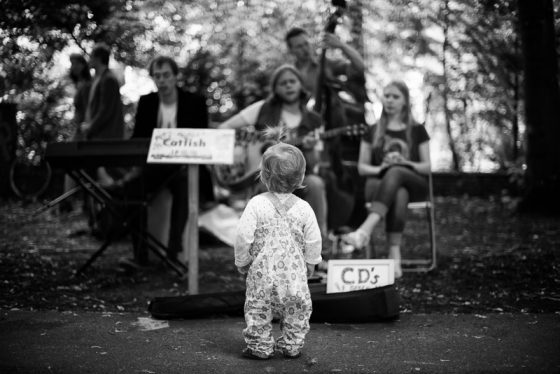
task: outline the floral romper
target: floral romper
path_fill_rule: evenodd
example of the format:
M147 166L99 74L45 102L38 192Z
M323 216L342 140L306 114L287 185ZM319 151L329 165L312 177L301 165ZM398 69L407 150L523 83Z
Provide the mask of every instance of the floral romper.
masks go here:
M248 348L256 352L266 355L272 354L275 347L271 324L273 317L279 319L282 335L276 340L276 348L291 354L297 354L303 346L305 337L309 330L309 320L312 309L311 299L307 281L306 263L315 264L321 262L321 236L314 213L309 204L292 194L276 194L268 192L256 196L249 202L240 220L235 248L237 266L244 266L251 263L246 282L245 318L247 325L243 332Z

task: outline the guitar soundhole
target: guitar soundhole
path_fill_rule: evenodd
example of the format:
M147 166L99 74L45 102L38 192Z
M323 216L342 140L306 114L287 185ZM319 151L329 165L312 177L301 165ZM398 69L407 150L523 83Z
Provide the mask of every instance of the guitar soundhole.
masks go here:
M235 164L233 165L229 165L220 167L222 181L227 184L231 184L237 182L244 174L244 164Z

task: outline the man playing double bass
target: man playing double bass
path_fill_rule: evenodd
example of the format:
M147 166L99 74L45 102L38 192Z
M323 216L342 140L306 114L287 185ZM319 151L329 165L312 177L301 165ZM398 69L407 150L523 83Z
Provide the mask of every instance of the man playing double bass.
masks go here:
M305 30L296 26L287 32L285 38L289 52L295 59L295 65L300 72L304 81L304 88L313 95L315 101L324 87L318 87L318 77L322 72L326 82L319 82L330 87L333 94L330 103L332 112L328 114L331 118L331 124L326 124L327 128L347 125L346 116L342 102L336 91L341 90L341 81L337 78L345 75L346 81L362 88L352 91L355 100L362 103L365 101L365 64L359 53L351 46L343 42L333 33L325 32L322 41L322 48L336 50L341 50L346 59L333 59L327 58L322 66Z
M325 129L329 129L351 125L364 122L364 104L367 100L365 88L365 64L359 52L351 46L343 42L332 32L324 32L322 40L322 49L340 50L345 58L332 59L317 55L309 39L309 35L303 28L293 27L285 34L285 39L289 52L295 59L295 65L302 75L305 89L312 94L315 101L313 108L322 114ZM337 183L328 182L329 177L325 176L327 180L327 192L330 212L334 210L341 212L337 207L345 208L347 214L341 214L329 216L329 226L334 228L345 224L352 213L354 196L361 197L360 186L354 181L350 184L358 189L349 192L343 191L337 187ZM359 146L359 137L346 138L330 141L325 148L323 159L327 159L335 175L340 179L343 173L341 160L357 161ZM338 91L345 91L347 100L343 101L339 95ZM322 108L318 108L319 100L329 101L323 103Z

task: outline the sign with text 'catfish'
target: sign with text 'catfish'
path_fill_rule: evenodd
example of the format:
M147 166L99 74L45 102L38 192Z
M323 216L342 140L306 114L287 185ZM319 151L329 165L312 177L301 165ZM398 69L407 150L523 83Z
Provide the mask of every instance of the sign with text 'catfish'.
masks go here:
M327 272L327 293L336 293L375 288L389 285L394 283L394 260L388 259L364 259L342 260L329 260Z
M207 129L185 128L162 129L158 128L153 131L150 145L147 162L152 163L179 164L233 164L233 156L235 140L235 131L232 129Z

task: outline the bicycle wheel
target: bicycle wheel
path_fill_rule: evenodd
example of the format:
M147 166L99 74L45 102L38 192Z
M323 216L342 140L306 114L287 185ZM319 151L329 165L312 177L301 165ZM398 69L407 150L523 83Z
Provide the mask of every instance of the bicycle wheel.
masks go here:
M15 160L11 163L9 176L11 189L18 197L25 199L34 199L41 195L48 187L52 176L52 171L48 162L42 161L37 164L26 163L19 160Z

